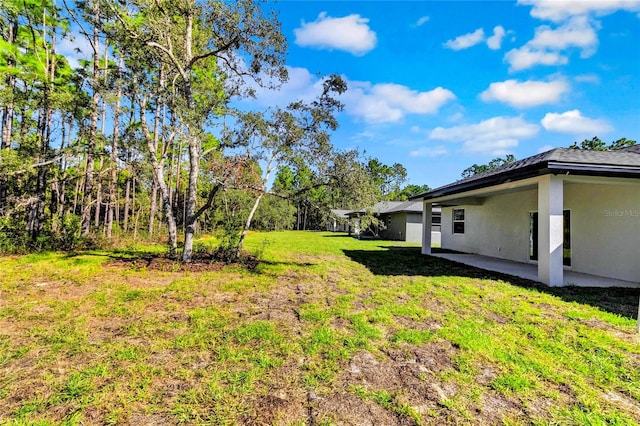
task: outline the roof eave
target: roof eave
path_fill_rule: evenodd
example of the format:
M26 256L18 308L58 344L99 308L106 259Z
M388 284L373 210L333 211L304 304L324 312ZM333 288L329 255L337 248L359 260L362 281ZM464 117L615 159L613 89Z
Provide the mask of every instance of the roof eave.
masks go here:
M441 190L433 190L418 196L425 200L427 200L445 196L493 186L547 174L568 174L583 175L603 177L627 177L636 178L640 177L640 167L634 166L583 164L549 161L547 162L538 164L519 169L513 170L503 173L489 176L468 182L462 182L458 185L446 187Z
M513 181L523 180L524 179L549 173L549 170L545 167L544 168L531 166L495 175L488 176L484 178L479 179L468 182L461 182L460 185L456 185L444 188L440 191L436 189L423 195L423 200L427 200L444 196L483 188L501 184Z
M564 173L597 176L620 177L629 177L636 178L640 176L640 166L609 165L605 164L598 165L594 164L582 164L570 163L554 162L548 164L548 168L551 173L555 174Z

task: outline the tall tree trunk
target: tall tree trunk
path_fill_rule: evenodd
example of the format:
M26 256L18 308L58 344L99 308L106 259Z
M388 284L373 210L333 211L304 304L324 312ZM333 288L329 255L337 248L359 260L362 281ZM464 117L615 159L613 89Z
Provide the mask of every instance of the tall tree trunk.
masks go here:
M307 217L308 207L305 203L304 213L303 228L303 230L306 230L307 222Z
M60 224L64 225L65 213L67 209L65 205L66 203L66 198L67 170L67 165L68 155L66 151L63 154L60 165L60 177L58 207L57 216ZM67 135L66 146L69 147L71 143L71 136L73 128L73 119L71 116L69 119ZM65 149L64 136L62 142L61 149Z
M132 179L132 188L131 207L131 215L135 217L136 207L136 180L135 173Z
M42 231L44 211L43 211L46 194L47 166L42 166L37 168L37 174L35 192L35 196L32 200L29 211L27 225L27 231L34 242ZM38 120L37 133L40 140L40 152L38 157L36 157L36 162L43 161L47 155L48 141L46 140L47 134L46 128L47 124L48 96L48 90L45 91L42 110Z
M164 159L165 151L158 159L158 151L157 140L151 135L147 125L145 114L146 107L144 101L140 108L140 118L142 130L147 143L147 147L153 170L154 175L154 179L157 183L168 228L168 235L169 255L174 259L177 255L177 228L171 200L169 187L166 182L164 174Z
M183 263L191 260L193 249L193 245L196 229L196 222L199 215L196 215L197 191L197 186L199 174L200 151L201 145L200 134L202 130L199 124L195 124L192 117L187 116L185 122L187 131L189 160L189 175L187 191L186 190L184 245L182 256ZM191 62L193 58L192 52L193 10L190 8L185 17L186 19L184 54L184 63L191 67ZM188 111L193 110L195 105L191 83L191 68L185 70L181 70L182 77L184 85L183 92L186 98Z
M266 185L269 180L271 173L273 169L276 158L276 154L274 154L269 160L266 167L266 172L264 177L262 181L262 189L260 193L256 199L252 208L248 216L240 236L237 246L235 255L237 259L240 256L243 244L247 233L250 229L251 223L259 205L261 200L266 192Z
M168 237L169 253L170 257L175 258L177 255L177 227L170 198L169 197L169 188L165 182L164 171L162 165L155 156L155 153L150 152L152 159L152 163L155 179L158 183L164 213L168 228Z
M128 176L126 181L125 188L125 193L124 208L123 229L125 232L128 231L128 224L130 205L130 196L131 178L132 177Z
M107 215L106 222L106 234L107 238L112 238L112 234L114 218L116 211L116 207L118 195L116 190L117 176L117 160L119 137L120 106L122 94L122 73L123 59L120 55L118 63L118 78L116 98L114 113L114 120L111 150L111 154L110 175L108 193Z
M134 225L134 233L133 237L134 243L137 239L138 225L139 219L141 212L142 209L140 209L136 212L134 212L134 218L135 216Z
M97 186L96 191L96 205L94 219L94 225L96 229L99 228L103 201L103 175L102 175L104 164L104 158L102 151L103 146L101 144ZM103 78L105 87L106 87L108 78L108 69L109 47L108 43L105 43L104 49ZM101 105L101 134L105 136L107 108L107 103L103 95ZM106 213L105 218L106 220Z
M101 172L103 168L104 164L104 160L102 156L100 156L99 164L98 169L98 178L96 188L96 197L94 215L94 227L98 228L100 223L100 219L102 202L102 185Z
M155 218L157 207L157 202L158 186L154 174L152 184L150 200L149 217L148 230L149 238L153 237L154 230Z
M155 218L157 206L157 200L158 184L155 173L153 176L150 204L148 233L150 238L153 236ZM163 109L163 104L160 102L156 102L154 122L154 132L153 136L154 140L154 145L158 148L160 139L160 127L161 119L165 120L162 113ZM161 66L159 78L160 87L164 86L164 74ZM164 142L160 150L161 154L164 158Z
M16 81L16 76L12 73L7 73L5 80L5 84L6 90L9 95L6 104L2 109L2 131L1 136L0 149L9 149L11 142L13 121L14 109L14 100ZM6 41L10 44L15 44L17 39L18 29L18 22L17 17L12 17L8 23L6 31L7 37ZM8 68L12 68L16 66L14 58L7 56L6 62ZM3 198L0 198L0 205L2 204Z
M173 201L174 195L172 183L174 166L175 160L175 149L173 149L174 145L174 141L171 141L171 145L172 147L171 152L171 156L168 169L168 176L167 176L169 188L169 200L171 205L173 206Z
M240 257L241 252L246 235L250 229L251 223L257 209L263 196L264 196L264 192L261 192L256 199L252 208L248 216L240 236L236 251L236 258Z
M92 100L91 102L90 125L88 135L86 159L86 169L83 193L83 198L81 228L81 233L86 236L90 233L91 225L92 198L92 194L94 182L94 153L97 143L98 106L99 98L98 87L99 89L99 52L98 48L99 40L99 35L97 23L99 20L99 8L94 3L94 27L92 44L93 52Z
M189 181L186 195L185 224L184 246L182 258L184 262L190 261L193 253L193 245L195 234L195 229L197 218L195 215L195 210L197 199L197 183L199 171L200 152L200 141L193 133L190 128L189 133Z
M176 181L175 186L175 190L173 196L174 210L178 218L179 206L179 201L181 190L182 153L183 146L182 145L182 139L178 144L178 149L176 163L176 170L175 177Z
M56 28L54 27L51 33L50 47L46 43L48 31L48 17L43 9L42 24L42 39L46 41L43 43L44 51L44 66L45 72L41 110L39 117L37 129L37 134L40 141L40 153L35 162L45 162L49 154L49 143L51 134L50 127L52 115L51 100L51 96L54 88L55 66ZM38 167L36 184L35 197L31 205L27 225L27 230L31 238L35 241L42 231L45 218L45 210L48 170L50 166L46 164ZM55 21L56 17L54 12L53 20Z
M72 209L73 214L77 214L78 203L79 199L80 188L83 186L81 178L77 177L75 187L74 196L73 211Z

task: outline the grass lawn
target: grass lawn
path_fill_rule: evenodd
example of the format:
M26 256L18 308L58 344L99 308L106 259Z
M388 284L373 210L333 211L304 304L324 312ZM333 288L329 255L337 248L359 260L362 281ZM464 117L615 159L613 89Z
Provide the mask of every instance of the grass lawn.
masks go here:
M553 289L420 255L418 246L393 242L356 240L340 234L307 232L251 233L246 248L263 259L254 270L235 265L196 271L170 267L161 271L127 259L163 250L157 246L126 252L49 253L0 258L0 424L280 424L301 425L522 424L635 425L640 423L640 337L635 333L638 291Z

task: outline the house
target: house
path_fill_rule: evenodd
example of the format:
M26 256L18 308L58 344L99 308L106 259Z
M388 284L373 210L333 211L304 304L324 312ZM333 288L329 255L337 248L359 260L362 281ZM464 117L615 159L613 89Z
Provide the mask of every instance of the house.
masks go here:
M367 209L356 210L346 213L351 219L355 226L356 235L364 235L369 233L382 239L412 242L421 242L423 228L422 215L423 203L420 201L386 201L375 204L369 211L382 223L381 227L368 230L359 230L359 217L367 213ZM434 244L439 244L440 236L439 222L440 214L440 208L436 207L432 213L431 240Z
M530 265L530 271L537 271L537 280L550 286L559 286L580 283L572 281L577 276L594 278L590 283L580 285L600 285L598 278L613 280L616 286L640 286L640 146L605 152L558 148L449 184L414 197L424 202L423 229L429 229L432 222L431 206L442 207L441 247L445 249ZM431 233L423 231L422 254L431 254Z
M347 215L351 210L332 209L330 212L329 219L327 223L327 231L336 232L350 232L350 227L349 216Z

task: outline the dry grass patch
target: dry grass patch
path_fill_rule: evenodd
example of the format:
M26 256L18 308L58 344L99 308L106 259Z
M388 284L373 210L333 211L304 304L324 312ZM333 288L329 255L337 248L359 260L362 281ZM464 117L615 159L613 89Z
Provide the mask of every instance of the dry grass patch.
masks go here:
M0 259L0 423L15 424L354 424L637 424L640 420L640 344L629 308L637 303L637 293L622 291L601 292L553 289L419 255L419 248L395 243L337 238L325 233L289 232L251 235L246 244L262 256L259 264L225 266L213 264L182 268L144 253L137 260L135 253L101 252L70 255L54 253Z

